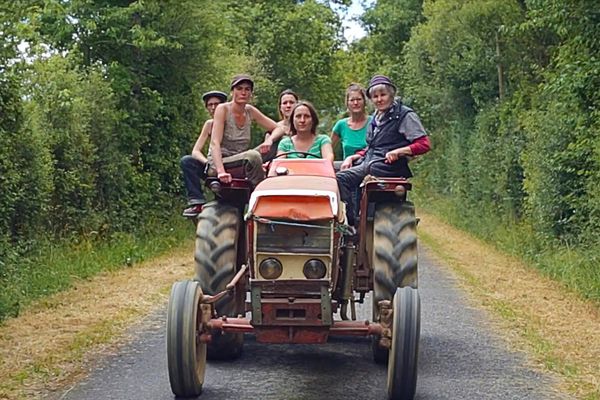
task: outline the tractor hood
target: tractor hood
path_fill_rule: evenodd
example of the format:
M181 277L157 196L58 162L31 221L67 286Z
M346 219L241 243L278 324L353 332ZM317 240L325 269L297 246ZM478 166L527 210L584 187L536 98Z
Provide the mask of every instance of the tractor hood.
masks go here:
M286 175L284 176L272 176L259 183L251 196L248 211L248 216L271 218L281 218L300 221L331 219L340 219L340 204L338 186L335 177L327 176Z

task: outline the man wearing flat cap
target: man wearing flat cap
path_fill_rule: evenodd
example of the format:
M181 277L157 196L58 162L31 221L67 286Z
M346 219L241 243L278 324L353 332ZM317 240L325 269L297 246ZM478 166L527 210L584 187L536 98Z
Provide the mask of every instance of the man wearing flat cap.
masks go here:
M222 183L231 183L232 177L227 169L243 167L246 177L254 188L264 177L261 153L266 153L270 150L273 143L282 137L284 132L272 119L266 116L259 110L250 104L254 87L254 82L250 76L245 74L233 76L231 83L231 101L218 105L215 112L210 146L208 176L217 176ZM253 121L271 133L257 149L250 149L251 137L251 125Z
M224 92L213 90L203 94L202 99L207 110L211 118L206 121L196 142L193 147L191 155L186 155L180 160L180 164L183 174L188 200L188 207L183 211L183 216L188 217L197 217L206 201L202 188L202 182L206 177L204 171L208 161L207 157L203 154L202 150L211 133L214 114L216 109L219 104L226 102L227 96Z
M367 95L377 109L367 129L367 147L344 160L337 175L341 198L346 204L348 223L353 226L357 217L352 198L353 191L360 185L367 173L377 177L401 177L408 178L412 176L408 163L409 157L426 153L430 148L430 141L416 113L410 108L402 104L399 98L395 98L396 86L386 75L375 75L370 81L367 90ZM370 171L366 170L370 163ZM378 162L373 160L383 160Z

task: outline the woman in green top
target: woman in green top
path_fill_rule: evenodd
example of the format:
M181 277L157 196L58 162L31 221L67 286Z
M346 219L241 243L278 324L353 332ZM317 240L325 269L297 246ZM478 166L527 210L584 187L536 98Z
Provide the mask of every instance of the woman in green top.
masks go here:
M287 136L281 139L278 149L278 155L295 151L310 153L333 162L334 157L333 150L329 136L321 134L317 135L316 131L319 121L315 108L311 103L304 101L300 101L295 106L290 115L290 130L291 136ZM291 154L286 157L293 158L304 158L303 154ZM308 158L314 158L309 155Z
M346 105L350 116L337 121L332 130L332 145L334 149L341 139L343 154L343 160L366 147L366 134L368 125L371 120L366 111L366 95L364 90L360 85L353 83L348 88L346 92Z

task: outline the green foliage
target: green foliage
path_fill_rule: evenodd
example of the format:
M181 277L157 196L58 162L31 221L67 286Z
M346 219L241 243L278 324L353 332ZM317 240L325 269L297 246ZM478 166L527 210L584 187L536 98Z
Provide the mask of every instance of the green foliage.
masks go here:
M4 188L0 192L0 215L2 215L1 222L0 231L6 234L13 229L11 216L19 200L19 195L18 191L20 187L21 178L16 160L16 156L19 146L19 137L17 133L21 123L21 105L19 97L19 89L13 76L7 74L0 77L0 110L2 110L0 125L0 136L3 145L0 148L0 187Z
M600 161L597 150L600 139L600 95L597 89L600 84L600 13L593 1L574 2L561 2L548 0L529 2L529 20L522 28L527 31L543 29L551 34L557 42L547 67L539 72L544 82L533 95L531 109L523 113L523 122L528 135L528 147L523 157L526 168L526 185L529 195L527 204L530 218L539 228L539 235L548 238L557 238L571 242L584 242L598 244L598 176L600 172Z
M290 88L317 106L325 130L344 112L343 91L349 82L366 83L375 72L390 75L429 131L435 149L413 165L423 189L458 205L455 212L465 226L492 240L504 235L526 255L545 254L536 261L556 277L569 272L557 263L586 248L598 249L600 222L600 40L600 13L594 0L378 0L360 18L369 36L348 45L341 36L341 21L334 9L348 7L349 0L291 0L157 1L17 0L0 5L0 279L26 279L19 273L21 256L37 252L39 238L49 241L94 236L109 238L144 228L144 221L166 213L180 196L182 187L178 159L190 151L206 115L199 94L212 89L229 90L229 80L234 73L250 72L256 80L255 104L268 115L277 120L276 98L281 90ZM592 265L577 261L577 269L593 275ZM517 235L501 234L500 226L516 226ZM29 45L26 58L16 47L24 41ZM552 253L557 244L575 246ZM0 307L11 308L9 296ZM258 131L253 144L263 140ZM580 279L571 285L582 288ZM527 239L519 245L519 234Z
M527 201L528 216L537 227L540 234L549 239L556 238L571 240L577 236L589 217L585 211L585 204L587 200L586 183L600 167L592 156L593 131L587 129L584 115L573 112L572 104L575 100L566 98L561 102L553 98L526 114L522 120L527 134L527 147L522 157L525 170L525 188L528 194Z
M324 111L339 104L339 92L343 84L335 62L337 50L341 48L342 40L340 33L341 25L339 17L327 4L311 0L302 2L240 1L231 2L229 9L230 17L235 23L231 26L237 36L236 41L240 43L245 54L254 55L264 68L264 77L273 82L272 93L258 92L259 97L258 106L272 116L277 115L276 99L280 91L289 87L302 97L313 102L317 108Z
M161 215L174 204L173 195L180 192L179 157L191 147L197 131L198 119L197 82L213 46L210 40L216 33L216 19L197 24L212 7L202 7L196 2L122 2L52 1L44 2L12 2L11 13L0 13L0 32L5 40L1 49L0 107L0 279L15 287L3 301L10 309L21 291L29 292L29 286L36 282L35 296L53 290L51 282L35 281L41 272L36 269L30 277L25 273L30 255L50 251L54 242L92 236L104 239L142 229L154 215ZM16 46L21 40L29 43L29 64L16 64Z
M498 97L498 87L496 45L496 39L499 31L504 26L519 20L519 9L514 2L498 2L490 0L458 2L451 0L433 2L425 2L423 11L426 21L415 28L410 40L406 45L405 59L406 69L404 78L407 94L414 97L417 104L425 109L423 114L431 129L443 129L448 121L454 119L472 119L478 110Z
M213 47L211 40L217 33L217 21L210 19L213 7L210 2L185 1L111 2L96 3L73 1L56 3L48 2L35 21L39 24L41 35L59 49L66 49L80 54L83 66L99 65L109 74L119 109L124 111L119 130L122 149L130 154L130 158L138 173L155 183L137 188L152 195L152 200L157 207L168 205L166 194L177 193L180 189L178 160L184 148L189 148L199 124L195 87L202 76ZM145 179L136 179L137 183L144 184Z
M419 162L417 174L424 196L422 202L442 213L453 223L497 244L501 248L528 259L551 277L595 300L600 298L600 277L598 273L600 197L600 103L600 13L595 1L532 0L507 2L439 0L423 2L424 20L413 28L407 43L395 50L394 56L403 60L399 68L406 97L410 99L430 132L434 150Z
M17 316L23 308L34 300L68 288L81 279L87 279L103 271L125 268L164 253L169 250L189 243L192 237L190 223L173 214L168 221L148 220L145 226L132 233L118 232L100 240L96 235L84 236L65 241L42 240L34 248L22 249L22 254L17 257L15 252L10 253L11 257L2 259L5 263L4 267L10 269L10 274L0 275L0 322L9 317Z
M366 10L360 19L368 34L355 48L357 53L360 47L363 52L367 50L369 55L364 78L366 80L375 74L385 74L398 82L402 76L402 58L404 46L411 36L411 29L423 21L424 17L422 10L423 0L379 0Z
M32 181L31 185L39 183L45 184L50 190L49 202L38 203L42 209L46 207L49 226L79 232L84 230L82 224L88 223L92 226L98 226L94 222L98 217L91 211L95 208L93 200L95 191L96 173L94 166L97 162L95 146L91 139L92 115L96 111L93 103L86 97L92 85L85 77L69 69L69 65L59 56L42 63L37 63L31 78L32 100L30 104L31 110L28 126L44 141L36 157L44 157L52 161L44 163L51 166L51 182L47 182L47 176L39 180Z
M52 161L41 164L53 167L48 174L50 197L48 202L38 202L37 208L46 209L48 214L44 219L55 232L61 234L84 233L96 230L112 230L126 229L134 223L135 217L132 213L138 210L142 200L140 191L132 190L137 184L136 170L129 160L130 156L127 147L119 136L119 129L123 116L117 109L115 94L101 71L90 69L86 72L77 69L76 60L56 56L35 63L30 76L28 115L28 125L37 136L44 139L42 145L38 147L39 158L43 155ZM44 184L48 179L37 179L32 181L33 185Z
M425 1L423 9L425 20L414 28L408 42L404 47L405 89L431 133L434 144L433 154L425 157L421 170L428 185L439 193L455 196L468 212L484 210L512 221L522 220L533 227L538 239L544 242L597 243L597 201L599 163L596 151L599 139L598 122L598 73L600 68L598 30L599 13L591 2L531 1L525 2L463 1ZM505 87L504 97L500 99L500 83Z
M547 276L561 283L566 287L599 304L600 304L600 275L597 271L600 266L600 247L595 247L581 249L565 246L549 247L540 242L533 227L525 222L516 222L511 219L507 220L486 210L468 209L454 198L439 195L424 189L419 178L413 197L424 208L451 224L472 233L503 251L521 258L531 265L536 267Z

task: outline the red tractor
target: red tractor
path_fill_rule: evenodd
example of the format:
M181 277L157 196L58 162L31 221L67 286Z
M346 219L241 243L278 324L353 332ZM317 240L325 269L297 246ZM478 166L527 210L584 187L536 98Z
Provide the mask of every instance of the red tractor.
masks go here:
M333 166L328 160L277 158L271 162L266 179L251 192L246 180L239 178L226 185L215 179L206 182L216 195L216 201L207 204L197 219L195 254L196 274L193 280L177 282L173 285L168 306L167 345L169 379L173 393L181 397L199 396L202 390L207 359L234 359L241 355L245 333L254 333L258 343L325 343L330 335L371 336L374 360L388 365L388 399L413 399L416 390L418 349L420 330L420 301L417 289L417 224L413 205L405 199L411 185L406 179L370 177L363 182L360 204L360 226L355 236L346 224L345 208L340 199ZM356 321L356 303L365 304L368 292L372 292L372 321Z

